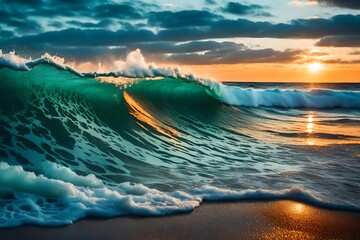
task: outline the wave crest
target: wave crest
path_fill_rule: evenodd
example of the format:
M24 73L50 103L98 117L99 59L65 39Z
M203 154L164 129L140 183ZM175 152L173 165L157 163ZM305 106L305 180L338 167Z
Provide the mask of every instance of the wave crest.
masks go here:
M5 67L17 70L27 71L41 64L48 64L73 73L81 77L88 77L92 78L99 77L115 77L138 78L146 78L165 77L186 79L193 80L197 79L192 73L184 73L177 67L159 67L154 63L147 63L139 48L128 54L125 61L115 61L114 66L118 71L102 72L80 72L65 63L65 59L57 56L53 56L47 53L46 53L39 58L34 60L30 58L23 58L19 56L13 51L4 54L0 48L0 67Z
M115 77L136 78L140 79L147 78L170 78L188 80L204 87L209 90L208 94L226 104L247 107L270 107L293 108L316 108L320 109L337 108L360 109L360 91L345 91L325 89L299 90L269 89L263 90L251 88L246 89L238 87L234 87L226 86L218 82L207 79L199 78L190 73L186 74L181 71L178 67L159 67L154 63L147 63L144 57L139 49L129 53L125 61L115 61L114 66L119 70L110 72L80 72L66 64L64 59L57 56L52 56L46 52L41 58L34 60L20 57L13 52L3 54L0 49L0 67L6 67L15 70L19 70L28 71L41 64L48 64L60 69L70 72L80 77L94 78L99 77Z

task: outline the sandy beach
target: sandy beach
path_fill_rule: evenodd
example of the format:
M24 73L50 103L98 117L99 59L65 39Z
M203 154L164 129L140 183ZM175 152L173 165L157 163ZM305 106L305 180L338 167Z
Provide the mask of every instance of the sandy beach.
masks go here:
M294 201L273 201L271 202L237 202L205 203L194 211L190 213L161 217L123 217L108 219L98 219L88 218L67 226L54 228L31 226L25 226L0 230L0 239L12 240L17 239L39 240L46 239L101 239L105 240L124 239L360 239L360 213L355 213L329 210L318 208Z

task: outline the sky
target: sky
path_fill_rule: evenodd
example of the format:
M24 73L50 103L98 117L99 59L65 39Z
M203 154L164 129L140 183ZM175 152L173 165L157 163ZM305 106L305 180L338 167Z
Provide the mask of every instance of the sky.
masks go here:
M114 61L125 59L128 53L139 48L147 60L155 62L159 65L177 65L200 76L222 81L345 82L360 82L360 0L265 0L243 1L213 0L155 0L151 1L139 0L124 1L120 0L0 0L0 48L3 52L14 51L20 56L37 58L46 52L61 57L81 71L110 70Z

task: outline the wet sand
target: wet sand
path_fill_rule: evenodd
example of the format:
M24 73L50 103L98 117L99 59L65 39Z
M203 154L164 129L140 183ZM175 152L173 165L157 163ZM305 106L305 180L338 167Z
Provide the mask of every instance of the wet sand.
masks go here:
M273 201L271 202L239 202L205 203L191 213L160 217L123 217L108 219L98 219L88 218L67 226L54 228L31 226L27 226L5 229L0 229L0 240L24 239L31 240L90 239L108 240L123 239L360 239L360 213L355 213L323 209L292 201Z

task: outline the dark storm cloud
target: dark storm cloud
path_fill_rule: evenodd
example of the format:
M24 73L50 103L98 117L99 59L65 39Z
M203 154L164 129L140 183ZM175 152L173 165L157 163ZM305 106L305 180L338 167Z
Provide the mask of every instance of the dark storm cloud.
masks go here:
M107 18L137 19L141 19L142 15L141 11L147 11L156 8L157 4L149 4L134 0L129 2L115 3L98 0L73 0L69 1L57 0L33 0L29 1L23 0L14 0L16 1L5 0L6 2L5 7L11 15L17 14L23 18L34 17L39 17L52 18L56 16L94 18L99 20Z
M40 54L47 52L82 62L112 55L121 56L137 48L141 49L147 56L179 63L194 64L205 64L253 62L281 62L296 61L303 52L294 50L278 51L271 49L252 50L243 45L232 42L215 42L208 39L221 38L245 37L264 38L320 38L318 46L359 46L360 26L360 15L340 15L327 19L298 19L285 23L275 23L267 21L259 22L242 18L236 19L227 19L226 16L270 16L265 7L254 4L244 4L234 1L228 3L214 13L208 10L193 10L165 11L158 5L145 3L139 0L123 1L81 0L0 0L3 5L0 9L0 45L3 50L18 49ZM206 4L215 4L221 1L205 0ZM348 1L347 4L353 8L355 1ZM49 27L54 29L58 31L49 31ZM325 1L334 5L334 1Z
M216 1L214 0L205 0L205 3L208 4L212 5L216 4Z
M31 35L12 39L6 43L15 43L19 45L26 45L30 46L36 44L44 44L58 46L117 46L128 43L135 42L141 42L154 41L156 36L153 32L146 30L121 30L114 32L101 29L97 30L93 30L73 29L74 28L64 30L47 32L36 35Z
M54 22L49 22L47 25L51 27L58 28L63 28L64 26L65 25L61 22L57 21L52 21Z
M240 49L246 49L245 45L232 42L226 42L204 41L196 41L192 42L177 44L171 42L147 43L131 44L128 45L129 51L139 48L146 53L157 54L180 53L189 53L209 51L220 51L218 50L227 51L236 51Z
M26 19L30 17L37 17L52 18L56 16L79 16L86 15L90 18L91 8L97 2L94 0L87 0L89 1L81 0L64 1L62 0L13 0L2 0L2 7L10 13L12 17L16 16L18 18Z
M360 15L338 15L328 19L302 19L294 20L287 24L282 23L278 24L274 24L269 22L254 22L246 19L228 20L225 19L219 20L201 28L195 28L191 27L174 29L168 29L160 31L158 35L162 40L179 41L184 41L205 39L214 38L247 37L295 38L317 38L329 35L347 35L360 34Z
M166 61L193 65L212 64L226 64L249 63L267 63L286 62L293 61L299 59L303 51L299 50L292 50L278 51L271 49L262 49L258 50L246 49L240 49L235 51L228 51L218 50L206 52L205 54L174 54L170 56L166 57Z
M115 18L138 19L142 18L142 14L138 11L138 9L128 4L103 4L105 5L100 5L94 8L95 17L100 18Z
M16 29L16 31L18 31L24 33L38 32L41 30L41 26L37 23L33 21L27 21L11 19L8 19L5 23L7 27L12 27Z
M70 25L79 27L84 28L106 28L110 26L114 23L113 21L108 19L104 19L96 23L88 22L83 22L74 20L65 22Z
M204 11L206 13L201 15L197 22L185 20L174 20L166 23L165 19L174 15L174 12L162 19L158 23L164 27L167 26L172 28L161 30L156 34L149 30L136 29L131 26L126 30L120 30L115 32L103 29L94 30L76 29L68 29L57 31L46 32L35 35L31 35L10 39L6 44L32 45L37 44L63 46L121 46L134 43L143 42L181 42L197 40L204 40L214 38L249 37L297 38L316 38L331 36L344 35L360 35L360 15L341 15L335 16L329 19L303 19L295 20L287 24L273 24L269 22L255 22L244 19L231 20L219 19L204 26L179 27L190 24L195 25L206 24L204 20L205 16L211 16L211 13ZM12 22L11 25L18 24L18 27L33 29L36 23L27 22L24 26L21 22ZM322 46L330 41L325 38L318 43ZM84 24L83 22L71 22L74 24ZM96 27L91 24L85 24L89 27Z
M20 5L18 4L23 5L35 5L42 4L45 2L42 0L2 0L2 3L5 4L13 4Z
M14 36L14 33L13 32L8 30L4 30L0 28L0 39L3 39L10 38Z
M16 12L12 12L8 10L4 9L0 9L0 25L4 25L8 28L12 28L16 31L20 33L37 33L43 30L41 26L38 22L34 20L30 20L22 16L20 13Z
M272 16L271 14L265 11L263 6L255 4L247 5L242 4L237 2L231 2L227 3L226 7L222 9L224 11L223 12L241 16L242 15L247 15L266 16Z
M0 29L7 29L0 32L0 39L8 38L14 36L14 31L18 34L23 34L38 33L42 31L42 27L37 21L28 19L22 15L17 11L11 11L4 6L0 6Z
M360 9L360 1L358 0L309 0L311 1L315 1L317 2L326 4L330 6L334 6L343 8L356 9Z
M328 36L321 38L319 42L316 43L317 46L324 46L343 47L360 47L360 35L348 35L344 36Z
M192 26L207 26L217 20L223 18L218 15L216 15L207 11L189 10L183 10L185 11L173 12L169 11L157 12L152 12L148 14L148 24L151 26L156 26L164 28L178 28Z

